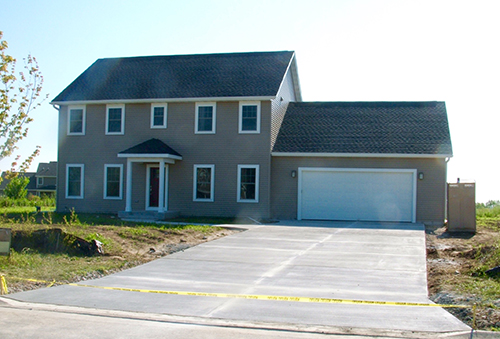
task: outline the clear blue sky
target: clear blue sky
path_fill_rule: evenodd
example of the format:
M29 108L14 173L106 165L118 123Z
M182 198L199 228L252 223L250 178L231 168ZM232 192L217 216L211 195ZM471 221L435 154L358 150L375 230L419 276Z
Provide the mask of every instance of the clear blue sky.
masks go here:
M496 102L500 92L500 49L499 44L500 22L500 1L416 0L351 0L303 1L287 0L217 1L203 0L162 1L90 0L82 1L60 0L42 1L28 0L16 1L2 0L0 28L9 44L9 54L20 59L30 53L37 58L45 79L45 90L51 100L98 58L146 55L161 55L283 50L296 50L303 101L400 101L431 100L446 101L454 151L448 170L449 182L458 177L477 181L477 202L500 199L499 161L498 157L500 110ZM34 112L35 122L31 124L28 139L22 142L17 154L28 155L37 144L42 146L42 152L30 170L36 170L37 163L57 159L57 111L47 102ZM11 159L0 161L0 170L10 168Z

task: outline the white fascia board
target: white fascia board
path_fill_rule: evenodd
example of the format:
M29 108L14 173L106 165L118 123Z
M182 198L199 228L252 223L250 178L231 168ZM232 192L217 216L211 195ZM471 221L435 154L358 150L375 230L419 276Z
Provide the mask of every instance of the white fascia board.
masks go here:
M454 156L451 154L385 154L363 153L312 153L290 152L289 153L283 152L272 152L270 156L281 157L349 157L362 158L360 157L369 158L450 158Z
M282 79L280 85L276 94L280 93L282 87L285 82L288 72L291 72L293 86L295 97L295 101L300 102L302 101L302 97L301 94L299 81L296 61L295 56L295 52L294 52L288 66Z
M243 97L214 97L192 98L172 98L168 99L164 98L146 99L125 99L103 100L92 100L70 101L53 101L49 103L54 106L59 105L75 105L98 104L114 104L118 103L122 104L139 103L163 103L186 102L209 101L213 102L234 101L268 101L276 98L276 96L258 96L250 97L247 96Z
M118 157L121 158L140 159L140 161L151 159L153 159L158 162L158 159L167 159L182 160L182 158L183 157L169 154L118 154Z

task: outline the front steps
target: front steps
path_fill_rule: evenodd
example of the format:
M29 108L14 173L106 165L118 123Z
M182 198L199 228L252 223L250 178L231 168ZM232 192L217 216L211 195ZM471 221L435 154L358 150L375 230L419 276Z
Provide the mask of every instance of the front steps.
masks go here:
M175 218L179 216L179 212L173 211L157 212L159 211L134 211L130 212L122 211L117 213L120 219L133 220L156 221L161 221Z

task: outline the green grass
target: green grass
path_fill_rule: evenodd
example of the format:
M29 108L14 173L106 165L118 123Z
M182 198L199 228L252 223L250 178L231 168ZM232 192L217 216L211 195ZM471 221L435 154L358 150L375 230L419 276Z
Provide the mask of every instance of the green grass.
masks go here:
M488 207L478 208L476 210L476 216L479 218L500 218L500 206L493 206L495 207L487 208Z

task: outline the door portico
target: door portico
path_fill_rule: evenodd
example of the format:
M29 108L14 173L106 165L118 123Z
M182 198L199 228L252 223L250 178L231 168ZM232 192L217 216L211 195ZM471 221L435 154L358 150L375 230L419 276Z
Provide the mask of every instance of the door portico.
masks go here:
M146 210L156 210L160 213L168 212L168 173L169 165L174 165L176 160L182 160L182 156L158 139L150 139L150 140L119 153L118 158L127 158L126 177L126 203L125 212L132 212L132 198L133 176L133 163L141 163L145 164L147 168L146 177ZM154 198L158 200L152 204L150 190L154 184L153 190L158 190L154 192ZM152 171L156 178L151 178Z

